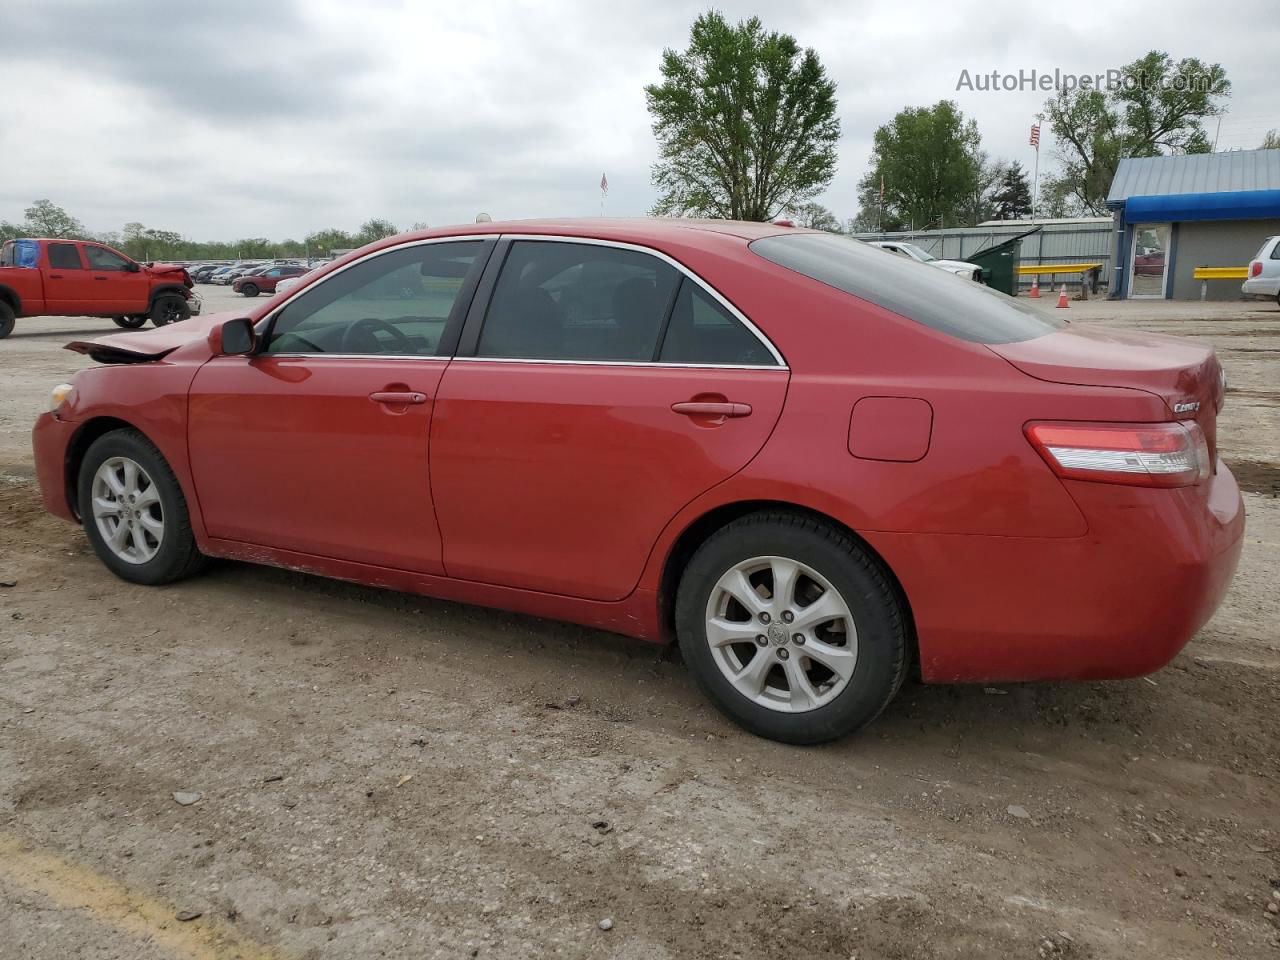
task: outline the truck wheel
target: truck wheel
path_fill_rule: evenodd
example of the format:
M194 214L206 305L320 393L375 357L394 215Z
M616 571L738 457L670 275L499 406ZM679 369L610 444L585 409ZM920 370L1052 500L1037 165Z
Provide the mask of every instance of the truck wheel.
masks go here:
M259 295L259 289L257 285L252 283L247 283L242 285L241 292L245 297L255 297Z
M8 337L13 330L15 325L15 315L13 310L5 301L0 301L0 339Z
M190 308L185 298L176 294L165 294L156 298L152 306L149 316L153 326L158 327L188 319L190 315Z
M117 316L112 318L113 322L118 326L125 329L137 329L143 326L147 319L147 315L137 315L133 316Z

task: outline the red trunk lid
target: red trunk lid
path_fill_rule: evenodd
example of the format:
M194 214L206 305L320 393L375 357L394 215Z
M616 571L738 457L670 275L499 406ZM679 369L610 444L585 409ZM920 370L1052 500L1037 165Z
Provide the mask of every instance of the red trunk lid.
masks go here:
M1139 389L1160 397L1167 405L1170 419L1194 419L1204 432L1212 456L1216 456L1216 413L1221 400L1221 367L1212 346L1187 338L1147 332L1117 330L1087 325L1073 324L1049 334L1021 342L989 345L990 349L1030 376L1054 383Z

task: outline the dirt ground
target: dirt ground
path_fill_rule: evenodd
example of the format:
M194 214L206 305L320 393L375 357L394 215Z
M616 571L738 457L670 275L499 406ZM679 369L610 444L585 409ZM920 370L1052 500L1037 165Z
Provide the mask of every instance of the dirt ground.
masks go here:
M1280 312L1274 304L1072 304L1070 318L1207 338L1223 358L1231 385L1220 428L1222 452L1246 486L1249 523L1241 568L1223 608L1170 667L1144 681L998 687L907 687L879 721L861 735L818 749L797 749L754 738L727 723L704 702L679 660L643 644L563 624L346 585L261 567L219 562L203 577L158 590L118 582L92 555L80 531L41 512L27 434L51 387L86 361L58 348L72 338L116 329L97 320L23 320L0 354L0 958L522 957L619 958L1117 958L1280 957L1280 830ZM200 795L192 805L175 803L174 792Z

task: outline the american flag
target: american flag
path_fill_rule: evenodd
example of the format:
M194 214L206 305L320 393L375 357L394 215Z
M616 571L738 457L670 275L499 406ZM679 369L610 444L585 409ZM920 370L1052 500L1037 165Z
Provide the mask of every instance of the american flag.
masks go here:
M607 193L608 189L608 183L606 175L602 173L600 184L601 191Z
M1032 125L1030 135L1030 145L1038 149L1040 138L1040 125L1038 122Z

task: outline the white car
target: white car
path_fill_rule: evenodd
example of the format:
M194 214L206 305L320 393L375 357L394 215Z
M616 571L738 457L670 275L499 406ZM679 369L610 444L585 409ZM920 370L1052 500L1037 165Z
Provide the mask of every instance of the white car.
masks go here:
M1248 277L1242 285L1242 293L1247 296L1262 296L1275 299L1280 305L1280 236L1273 236L1266 239L1250 264Z
M982 268L975 264L963 261L940 259L913 244L901 241L868 241L871 245L898 255L937 267L974 281L982 281Z

